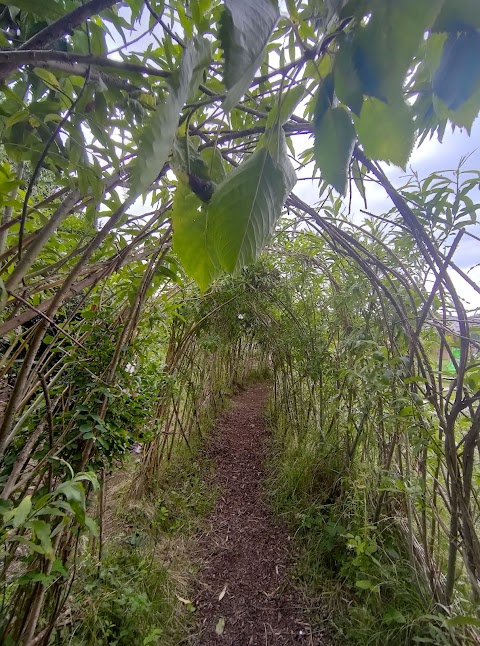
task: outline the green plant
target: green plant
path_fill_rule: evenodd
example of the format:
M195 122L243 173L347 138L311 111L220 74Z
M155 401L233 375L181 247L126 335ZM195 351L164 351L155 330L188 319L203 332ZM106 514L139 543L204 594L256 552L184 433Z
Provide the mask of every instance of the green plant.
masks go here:
M0 171L0 373L1 405L0 444L2 499L18 510L30 495L50 495L74 474L115 468L132 446L144 445L135 494L151 493L161 465L182 443L188 447L223 407L227 393L253 370L271 369L281 432L313 453L306 481L301 478L301 456L295 454L297 488L314 491L321 468L331 462L323 505L345 494L347 473L357 473L362 462L373 466L365 482L364 527L376 525L385 515L397 517L411 562L420 561L433 598L448 609L465 597L467 606L479 597L480 549L477 524L479 392L470 315L457 290L453 273L478 294L480 289L458 258L467 238L475 241L477 171L458 170L392 184L379 162L405 167L415 144L436 133L441 139L448 124L470 131L480 108L480 23L475 0L287 0L195 0L183 1L97 0L5 0L0 7L0 129L2 144ZM68 576L46 590L35 584L26 591L11 587L9 571L16 572L16 556L3 572L5 631L1 638L20 643L48 639L68 590ZM347 214L343 197L349 192L367 202L373 183L392 201L380 212ZM76 571L77 517L54 548L68 571ZM298 177L318 183L319 209L292 193ZM243 272L269 244L267 261ZM425 559L414 552L418 542Z
M140 504L128 497L128 479L135 476L135 464L126 473L122 490L104 522L113 527L106 539L101 562L85 555L73 593L68 611L72 617L72 625L59 631L58 636L72 645L109 644L177 644L193 619L194 606L188 599L194 566L185 547L213 505L215 493L208 484L210 466L199 453L195 458L180 445L169 463L163 465L155 490Z

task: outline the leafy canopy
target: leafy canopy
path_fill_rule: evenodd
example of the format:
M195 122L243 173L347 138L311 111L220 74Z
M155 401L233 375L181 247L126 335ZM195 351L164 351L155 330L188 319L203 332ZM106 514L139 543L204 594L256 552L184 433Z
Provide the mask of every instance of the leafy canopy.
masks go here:
M345 195L352 177L362 194L361 156L405 167L416 141L432 134L442 136L448 122L469 130L480 109L480 11L475 0L289 0L285 8L275 0L191 0L187 2L92 0L86 4L76 0L14 0L4 2L0 17L0 76L4 83L0 109L0 126L6 153L13 162L26 162L34 169L32 185L43 167L52 172L60 189L79 192L75 207L93 221L98 213L110 218L109 233L115 235L123 216L140 194L147 204L172 213L174 251L190 274L204 290L223 271L234 272L253 261L267 242L296 182L293 166L303 160L322 183ZM30 190L12 206L21 224L8 233L21 254L24 230L35 231L43 224L35 219ZM0 188L6 206L16 177L10 166L0 179ZM314 137L310 150L304 151L299 135Z

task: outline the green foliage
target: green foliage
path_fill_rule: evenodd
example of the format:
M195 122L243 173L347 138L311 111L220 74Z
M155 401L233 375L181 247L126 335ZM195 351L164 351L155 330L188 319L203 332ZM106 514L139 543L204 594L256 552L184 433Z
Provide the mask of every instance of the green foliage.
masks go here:
M136 197L150 187L152 183L160 173L172 150L178 126L178 116L190 93L196 89L204 69L208 64L211 56L209 43L203 39L189 44L183 55L179 70L174 73L170 82L170 91L165 102L156 108L155 112L142 132L142 138L139 144L137 160L132 175L132 195Z
M222 269L229 272L237 271L254 260L272 234L283 204L294 183L294 171L287 157L283 133L278 127L266 132L263 145L246 162L230 173L217 185L210 202L205 206L180 183L177 189L173 219L174 227L177 223L174 240L175 249L187 270L191 272L201 289L206 289L214 277L218 276Z
M135 547L130 543L128 548L115 547L106 553L98 572L93 563L81 575L83 593L81 597L77 595L72 611L78 618L80 628L73 637L69 637L65 630L62 638L69 639L72 644L84 645L95 644L108 645L112 644L123 645L135 643L168 643L183 626L175 615L176 599L173 591L174 587L167 570L156 557L145 552L145 545Z
M329 80L328 104L314 116L315 159L321 178L343 194L347 185L352 148L357 138L368 156L405 166L416 139L430 131L442 134L447 121L470 128L480 106L477 18L471 0L457 6L449 2L403 0L394 4L372 0L356 5L350 2L322 3L311 10L309 1L289 3L291 23L282 18L275 0L255 0L234 2L193 4L190 15L179 2L157 7L184 35L168 34L162 46L154 44L154 21L149 13L151 41L143 52L121 45L123 60L91 67L87 81L85 61L90 54L108 58L105 33L126 43L128 29L135 28L145 11L135 2L129 19L113 8L90 20L88 38L79 25L74 25L71 37L56 38L51 57L41 57L32 69L18 62L0 107L2 138L10 158L49 168L63 188L79 188L81 196L94 198L93 211L115 212L121 204L104 196L107 179L102 169L125 169L124 181L130 185L130 200L143 193L152 202L169 198L166 173L178 136L203 131L203 146L214 146L213 132L229 119L221 154L234 150L234 131L244 132L244 139L254 145L258 119L267 119L267 129L276 123L276 104L283 106L278 123L285 123L290 135L301 134L302 119L308 124L311 107L308 102L298 103L306 88L313 95ZM231 218L224 218L232 197L229 191L220 191L209 214L213 239L204 245L201 233L207 219L185 187L178 199L186 220L175 224L176 243L191 277L197 274L203 287L211 283L221 270L233 271L259 253L271 232L271 208L263 209L254 226L261 232L245 254L237 251L249 235L241 225L231 230ZM45 18L45 5L26 1L2 14L6 42L15 50L42 26L34 21ZM280 58L279 69L294 70L279 83L267 71L270 51ZM195 173L188 169L190 191L207 203L215 189L211 185L203 195ZM80 5L75 1L53 3L53 16L66 14ZM236 235L235 250L217 258L213 248L225 249L224 240ZM278 174L267 173L265 184L271 194L278 194ZM193 244L200 269L196 270L187 250L192 247L192 239L202 239L201 244ZM433 46L438 50L434 67L422 55ZM220 117L208 106L222 100L224 117ZM236 163L249 163L251 145ZM278 219L285 200L273 203ZM77 76L70 67L78 58ZM289 42L288 52L283 51L283 38ZM322 47L322 38L328 39L329 47ZM57 126L66 132L62 141ZM357 116L352 127L350 111ZM60 51L64 56L58 60L53 55ZM293 108L301 112L290 119ZM258 69L263 80L254 80ZM284 186L291 190L291 179Z
M297 576L309 599L322 599L328 609L317 620L324 623L324 614L330 615L340 643L365 644L439 643L460 645L475 639L474 599L468 592L466 569L458 565L454 600L447 610L442 603L442 582L437 589L431 582L446 566L450 546L447 538L430 534L438 518L447 519L448 511L435 493L434 477L439 477L443 454L439 443L435 403L424 395L427 379L410 364L407 353L408 339L400 333L394 339L384 334L386 320L399 321L392 303L369 291L375 288L350 265L324 249L321 278L313 269L322 244L315 235L285 229L274 263L287 282L276 285L272 301L282 307L269 310L275 318L275 338L269 346L274 367L274 386L269 418L275 435L275 453L270 469L269 492L277 512L289 522L297 547ZM409 267L408 272L418 276L427 269L417 265L405 240L395 239L396 260ZM420 340L432 366L438 366L438 343L434 331L426 326ZM425 191L439 180L438 191L450 205L462 192L443 193L456 182L437 174L425 182ZM381 255L387 250L380 245L382 225L370 221L367 228L377 233L366 243L370 251ZM425 562L424 553L435 543L436 564L431 570ZM367 233L364 226L361 234L346 219L342 222L353 238ZM337 202L322 208L339 217ZM458 422L455 431L458 436L471 426ZM444 238L438 228L432 237Z
M208 207L206 232L208 249L212 249L222 268L230 272L240 269L254 260L268 239L272 234L283 204L294 183L294 173L290 163L286 156L283 134L278 131L274 131L265 135L266 145L257 150L245 164L232 171L218 187ZM273 148L276 144L275 138L280 136L279 154L275 155Z
M208 484L210 465L199 454L194 457L182 446L175 454L171 462L165 464L150 498L140 503L128 499L124 489L128 481L128 472L124 472L123 493L117 494L107 522L115 529L110 531L101 564L87 557L84 561L75 586L70 611L74 619L72 628L58 630L58 637L78 646L92 644L178 644L194 618L192 602L186 603L191 592L193 567L185 547L211 508L216 494ZM167 564L165 553L169 555Z
M480 571L475 541L478 430L475 426L478 382L467 313L455 290L451 270L476 290L475 281L449 257L471 235L478 208L472 195L479 175L412 179L407 186L391 189L373 159L404 166L416 142L433 133L441 137L448 123L470 129L480 109L479 14L476 0L337 1L289 0L280 11L275 0L163 2L103 2L17 0L0 6L0 132L3 144L0 169L0 335L0 455L8 557L5 563L3 605L9 633L0 639L32 641L58 617L81 530L96 531L88 515L88 495L94 484L81 474L113 468L136 443L147 444L139 486L149 489L159 463L215 415L232 384L243 379L253 352L256 366L271 357L275 377L289 364L292 387L288 420L298 437L314 423L328 447L328 429L343 429L341 448L356 467L360 455L388 473L375 473L385 485L385 501L369 489L374 504L408 514L409 536L420 537L430 560L446 577L445 591L430 590L446 608L463 595L469 612L470 584ZM367 181L382 184L397 207L354 225L344 215L341 198L334 198L317 211L291 194L296 180L293 168L342 194L353 182L365 199ZM296 216L278 236L283 245L267 267L244 271L269 243L286 207ZM317 234L292 239L305 215ZM403 477L390 473L387 448L397 442L402 448L391 458ZM443 503L453 490L462 493L462 505ZM50 515L36 516L42 497L49 500ZM459 321L460 333L444 331L451 315ZM313 150L302 150L301 137L315 135ZM201 298L187 279L192 276L207 294ZM284 337L270 331L271 320L285 328ZM456 532L450 509L457 509L460 529ZM450 540L437 528L451 526ZM362 537L356 522L348 533Z
M370 4L371 16L366 24L357 29L353 43L353 57L365 94L378 99L394 106L400 99L402 86L407 72L425 34L436 18L442 5L442 0L405 0L400 3L385 2L375 0Z
M247 0L240 2L233 0L226 0L222 16L220 36L225 58L224 83L228 91L224 104L225 111L230 111L238 102L247 91L253 79L255 73L262 63L264 56L264 52L280 14L278 10L277 0Z
M341 195L346 193L348 178L348 171L355 142L355 131L349 115L341 108L334 108L326 111L316 125L314 151L315 160L325 181L332 185Z
M367 155L374 159L391 161L397 165L405 168L413 148L415 139L413 119L408 106L401 101L391 106L376 98L369 98L364 101L359 117L355 119L359 139Z

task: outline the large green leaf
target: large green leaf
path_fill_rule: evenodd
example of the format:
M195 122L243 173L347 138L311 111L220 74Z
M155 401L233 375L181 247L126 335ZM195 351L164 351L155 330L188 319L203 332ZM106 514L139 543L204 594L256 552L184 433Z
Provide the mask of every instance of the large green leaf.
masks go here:
M213 250L208 249L206 236L207 228L207 214L205 205L189 188L186 184L180 182L176 189L172 213L173 235L173 248L180 260L187 274L195 280L201 289L205 290L214 279L222 272L218 261L215 257Z
M480 10L478 0L445 0L441 10L433 27L433 30L439 32L455 32L467 30L473 28L480 29Z
M475 92L480 89L480 34L474 30L466 32L451 33L445 42L440 63L433 78L433 93L442 100L449 109L456 110L466 103Z
M335 57L334 64L334 79L335 93L340 101L349 107L355 114L359 115L363 102L363 86L354 63L354 55L353 40L351 34L342 34L342 38L339 39L339 49Z
M208 248L214 250L220 264L225 271L232 272L240 269L256 258L266 242L272 234L286 198L293 187L295 180L293 169L283 151L284 142L278 146L275 140L266 145L260 146L250 158L231 172L218 187L208 207L207 238Z
M51 538L51 526L46 522L39 519L35 519L29 522L29 526L33 530L43 549L46 557L53 561L55 557L54 554Z
M221 21L220 38L225 57L224 82L228 90L227 96L224 103L224 108L227 112L234 107L247 90L253 78L256 71L260 66L264 55L264 51L279 17L279 12L276 0L225 0L225 7Z
M29 12L40 18L58 18L66 13L66 9L63 2L60 0L4 0L3 4L5 5L14 7L24 11Z
M314 151L315 160L322 174L322 178L330 184L341 194L345 194L347 186L349 166L356 138L354 126L348 113L342 108L335 108L327 111L320 122L316 123L314 132L315 136Z
M211 51L209 41L202 39L188 44L183 54L182 61L179 69L170 81L170 91L166 100L158 107L143 131L139 145L137 157L133 167L131 183L131 195L137 196L150 187L162 169L173 147L177 131L179 116L193 86L199 82L199 74L211 60Z
M412 60L424 38L425 33L435 20L444 0L373 0L370 7L371 15L365 27L356 31L354 43L354 61L365 94L385 100L391 99L396 101L400 93L408 70L412 64Z
M374 98L367 98L364 103L359 117L354 117L357 132L361 143L367 156L373 159L389 161L401 167L405 167L412 151L415 140L415 127L409 107L404 102L400 100L390 105Z
M173 235L173 247L188 275L194 279L202 290L206 289L209 285L222 271L213 249L208 249L206 236L207 224L207 208L205 202L197 195L192 187L191 178L184 168L178 166L178 157L185 164L178 152L184 148L185 142L184 138L180 138L175 146L177 161L175 171L179 181L175 193L172 213ZM226 176L223 160L219 152L214 147L204 149L199 155L195 150L190 154L197 164L201 159L201 176L213 184L220 183Z
M454 110L449 109L442 100L435 96L433 98L433 104L437 118L443 121L449 120L455 125L466 129L469 135L473 124L479 113L480 109L480 86L469 99L459 107Z

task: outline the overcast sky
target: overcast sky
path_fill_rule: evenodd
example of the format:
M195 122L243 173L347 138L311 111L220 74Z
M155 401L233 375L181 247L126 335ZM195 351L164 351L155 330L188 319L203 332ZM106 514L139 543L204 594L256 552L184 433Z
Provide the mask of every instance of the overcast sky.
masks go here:
M404 183L407 175L416 172L422 179L434 172L451 171L457 168L462 158L470 155L462 169L466 170L480 170L480 117L474 123L470 136L465 130L447 128L442 143L436 137L426 141L413 152L406 172L397 167L382 165L395 187L399 187ZM455 262L476 282L480 284L480 246L480 242L465 235L455 255ZM377 214L381 214L391 209L393 205L382 188L369 182L366 186L367 192L368 211ZM480 308L480 295L454 272L450 272L457 288L469 308ZM306 203L315 204L318 200L318 182L300 181L294 190ZM352 199L352 216L364 207L363 200L355 190ZM480 185L472 192L471 198L480 204ZM480 223L473 230L480 238ZM305 146L309 148L312 144L305 136ZM476 216L480 219L480 208Z

